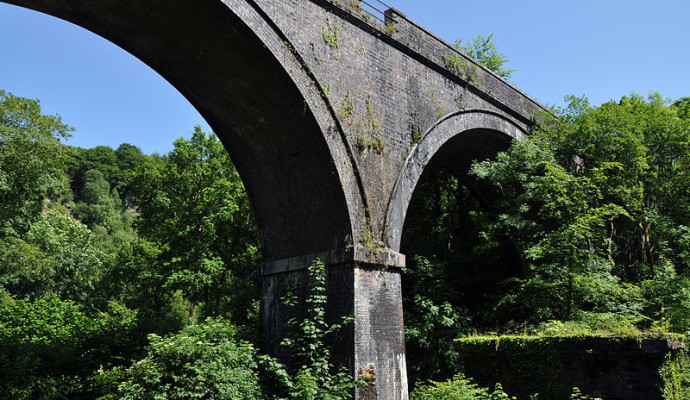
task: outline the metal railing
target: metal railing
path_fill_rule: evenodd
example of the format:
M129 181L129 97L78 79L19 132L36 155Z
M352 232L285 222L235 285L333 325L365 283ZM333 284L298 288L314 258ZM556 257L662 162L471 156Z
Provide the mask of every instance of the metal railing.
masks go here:
M385 24L385 17L384 12L391 7L379 0L361 0L361 11L369 16L370 18L379 22L382 24Z

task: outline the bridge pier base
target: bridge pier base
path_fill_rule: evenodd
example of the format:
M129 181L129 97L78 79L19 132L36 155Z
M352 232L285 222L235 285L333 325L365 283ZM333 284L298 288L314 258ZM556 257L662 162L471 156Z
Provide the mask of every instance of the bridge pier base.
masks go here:
M307 268L317 257L327 265L327 318L329 322L338 322L342 316L353 315L354 323L343 328L331 341L332 360L335 365L346 367L354 376L368 380L368 384L357 390L355 398L361 400L404 400L408 398L400 269L404 264L404 256L389 250L378 250L375 258L364 248L352 246L345 249L283 260L262 265L262 321L267 340L268 353L289 364L290 357L286 349L280 347L280 342L288 333L286 322L294 311L283 304L282 299L289 290L298 293L308 285Z

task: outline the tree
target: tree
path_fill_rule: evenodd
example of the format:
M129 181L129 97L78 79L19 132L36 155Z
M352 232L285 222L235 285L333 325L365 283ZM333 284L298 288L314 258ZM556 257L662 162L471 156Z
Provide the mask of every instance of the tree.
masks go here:
M581 319L592 321L612 315L638 323L672 317L671 329L683 330L688 321L682 316L688 304L684 280L678 277L689 272L684 246L688 238L685 233L690 222L688 188L689 175L687 146L690 141L690 123L678 117L674 107L670 107L656 93L646 100L635 94L594 108L584 99L570 98L570 105L555 119L546 123L527 141L513 144L510 150L493 161L482 162L473 167L474 174L497 189L498 196L493 203L492 218L494 222L485 234L488 238L507 227L520 246L521 253L529 267L528 279L515 282L498 303L498 309L514 318L518 315L533 322L548 319Z
M61 117L42 115L39 101L15 96L0 89L0 236L19 236L25 233L41 213L45 199L58 199L64 194L66 187L66 180L62 170L65 158L60 140L67 138L73 129L62 122Z
M55 257L40 250L36 245L14 237L9 237L0 240L0 291L16 298L30 298L41 297L53 290L55 275L60 266L58 261Z
M125 203L130 207L132 204L132 188L130 183L132 175L139 165L144 164L146 156L142 154L141 149L128 143L123 143L115 150L118 168L118 173L112 183L112 187L120 192L124 198Z
M676 112L679 118L684 119L690 119L690 97L684 97L677 100L673 103L672 107Z
M43 293L37 290L32 291L33 297L48 294L53 294L64 300L73 300L85 305L91 297L102 273L101 269L104 255L96 246L94 234L83 224L68 216L55 211L51 211L32 225L25 239L27 243L47 256L48 262L55 268L46 274L48 285Z
M465 43L461 40L455 41L455 47L462 52L470 56L502 78L509 78L511 74L515 70L508 70L503 66L509 61L503 54L498 52L495 43L492 43L493 33L486 37L479 35L470 42Z
M163 164L151 159L139 168L133 178L133 185L136 194L135 199L140 217L138 224L139 232L148 239L159 243L163 249L161 261L169 265L170 271L165 284L170 290L180 290L189 302L189 318L193 317L197 306L202 302L207 315L217 315L224 309L241 319L255 295L255 267L258 260L258 235L254 225L248 199L238 175L221 143L212 135L208 136L197 126L190 140L177 139L174 149ZM230 303L234 299L242 302Z
M110 233L118 232L124 230L124 225L121 214L121 202L116 191L111 192L110 185L104 178L103 174L97 170L89 170L84 175L84 184L80 195L81 201L76 204L74 211L79 220L85 224L91 229L101 228Z
M126 306L138 310L139 324L143 332L152 333L163 335L179 330L188 320L188 311L178 292L166 289L165 285L169 276L170 265L162 255L163 251L161 244L141 238L137 238L120 246L114 259L105 270L101 285L99 286L100 292L105 298L117 298L122 300Z

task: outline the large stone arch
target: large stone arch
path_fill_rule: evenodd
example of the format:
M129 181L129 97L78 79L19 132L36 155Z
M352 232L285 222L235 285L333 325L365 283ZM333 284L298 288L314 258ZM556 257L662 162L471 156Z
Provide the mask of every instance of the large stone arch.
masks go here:
M445 116L426 132L412 150L405 162L392 192L387 211L385 245L395 251L399 251L403 228L411 198L422 174L427 166L432 162L438 162L456 174L461 175L465 173L473 161L488 158L507 148L511 140L522 140L528 133L514 122L498 113L484 110L464 110Z
M7 2L51 15L81 26L116 44L151 67L183 94L208 122L228 150L248 191L261 230L264 260L271 261L343 248L350 239L357 242L364 208L356 163L321 89L287 39L252 0L196 1L172 0L123 1L51 0L2 0Z

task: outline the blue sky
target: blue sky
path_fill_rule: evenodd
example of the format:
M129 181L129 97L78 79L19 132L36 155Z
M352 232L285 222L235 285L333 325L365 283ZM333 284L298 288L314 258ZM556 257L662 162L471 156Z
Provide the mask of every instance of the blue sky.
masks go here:
M675 99L690 95L690 81L685 74L690 64L690 25L687 21L690 5L687 0L628 1L608 0L549 1L545 0L495 0L488 2L453 0L385 0L387 4L399 10L449 42L493 33L495 42L510 61L508 68L516 70L510 80L527 94L546 105L562 105L565 94L586 95L597 105L633 92L645 95L657 90L666 98ZM40 99L45 113L62 115L63 120L77 129L69 144L86 147L103 144L115 147L124 142L140 146L145 153L164 153L172 149L172 141L180 136L189 137L196 123L210 130L201 117L178 92L148 67L109 42L69 23L31 11L0 3L0 88L20 96Z

